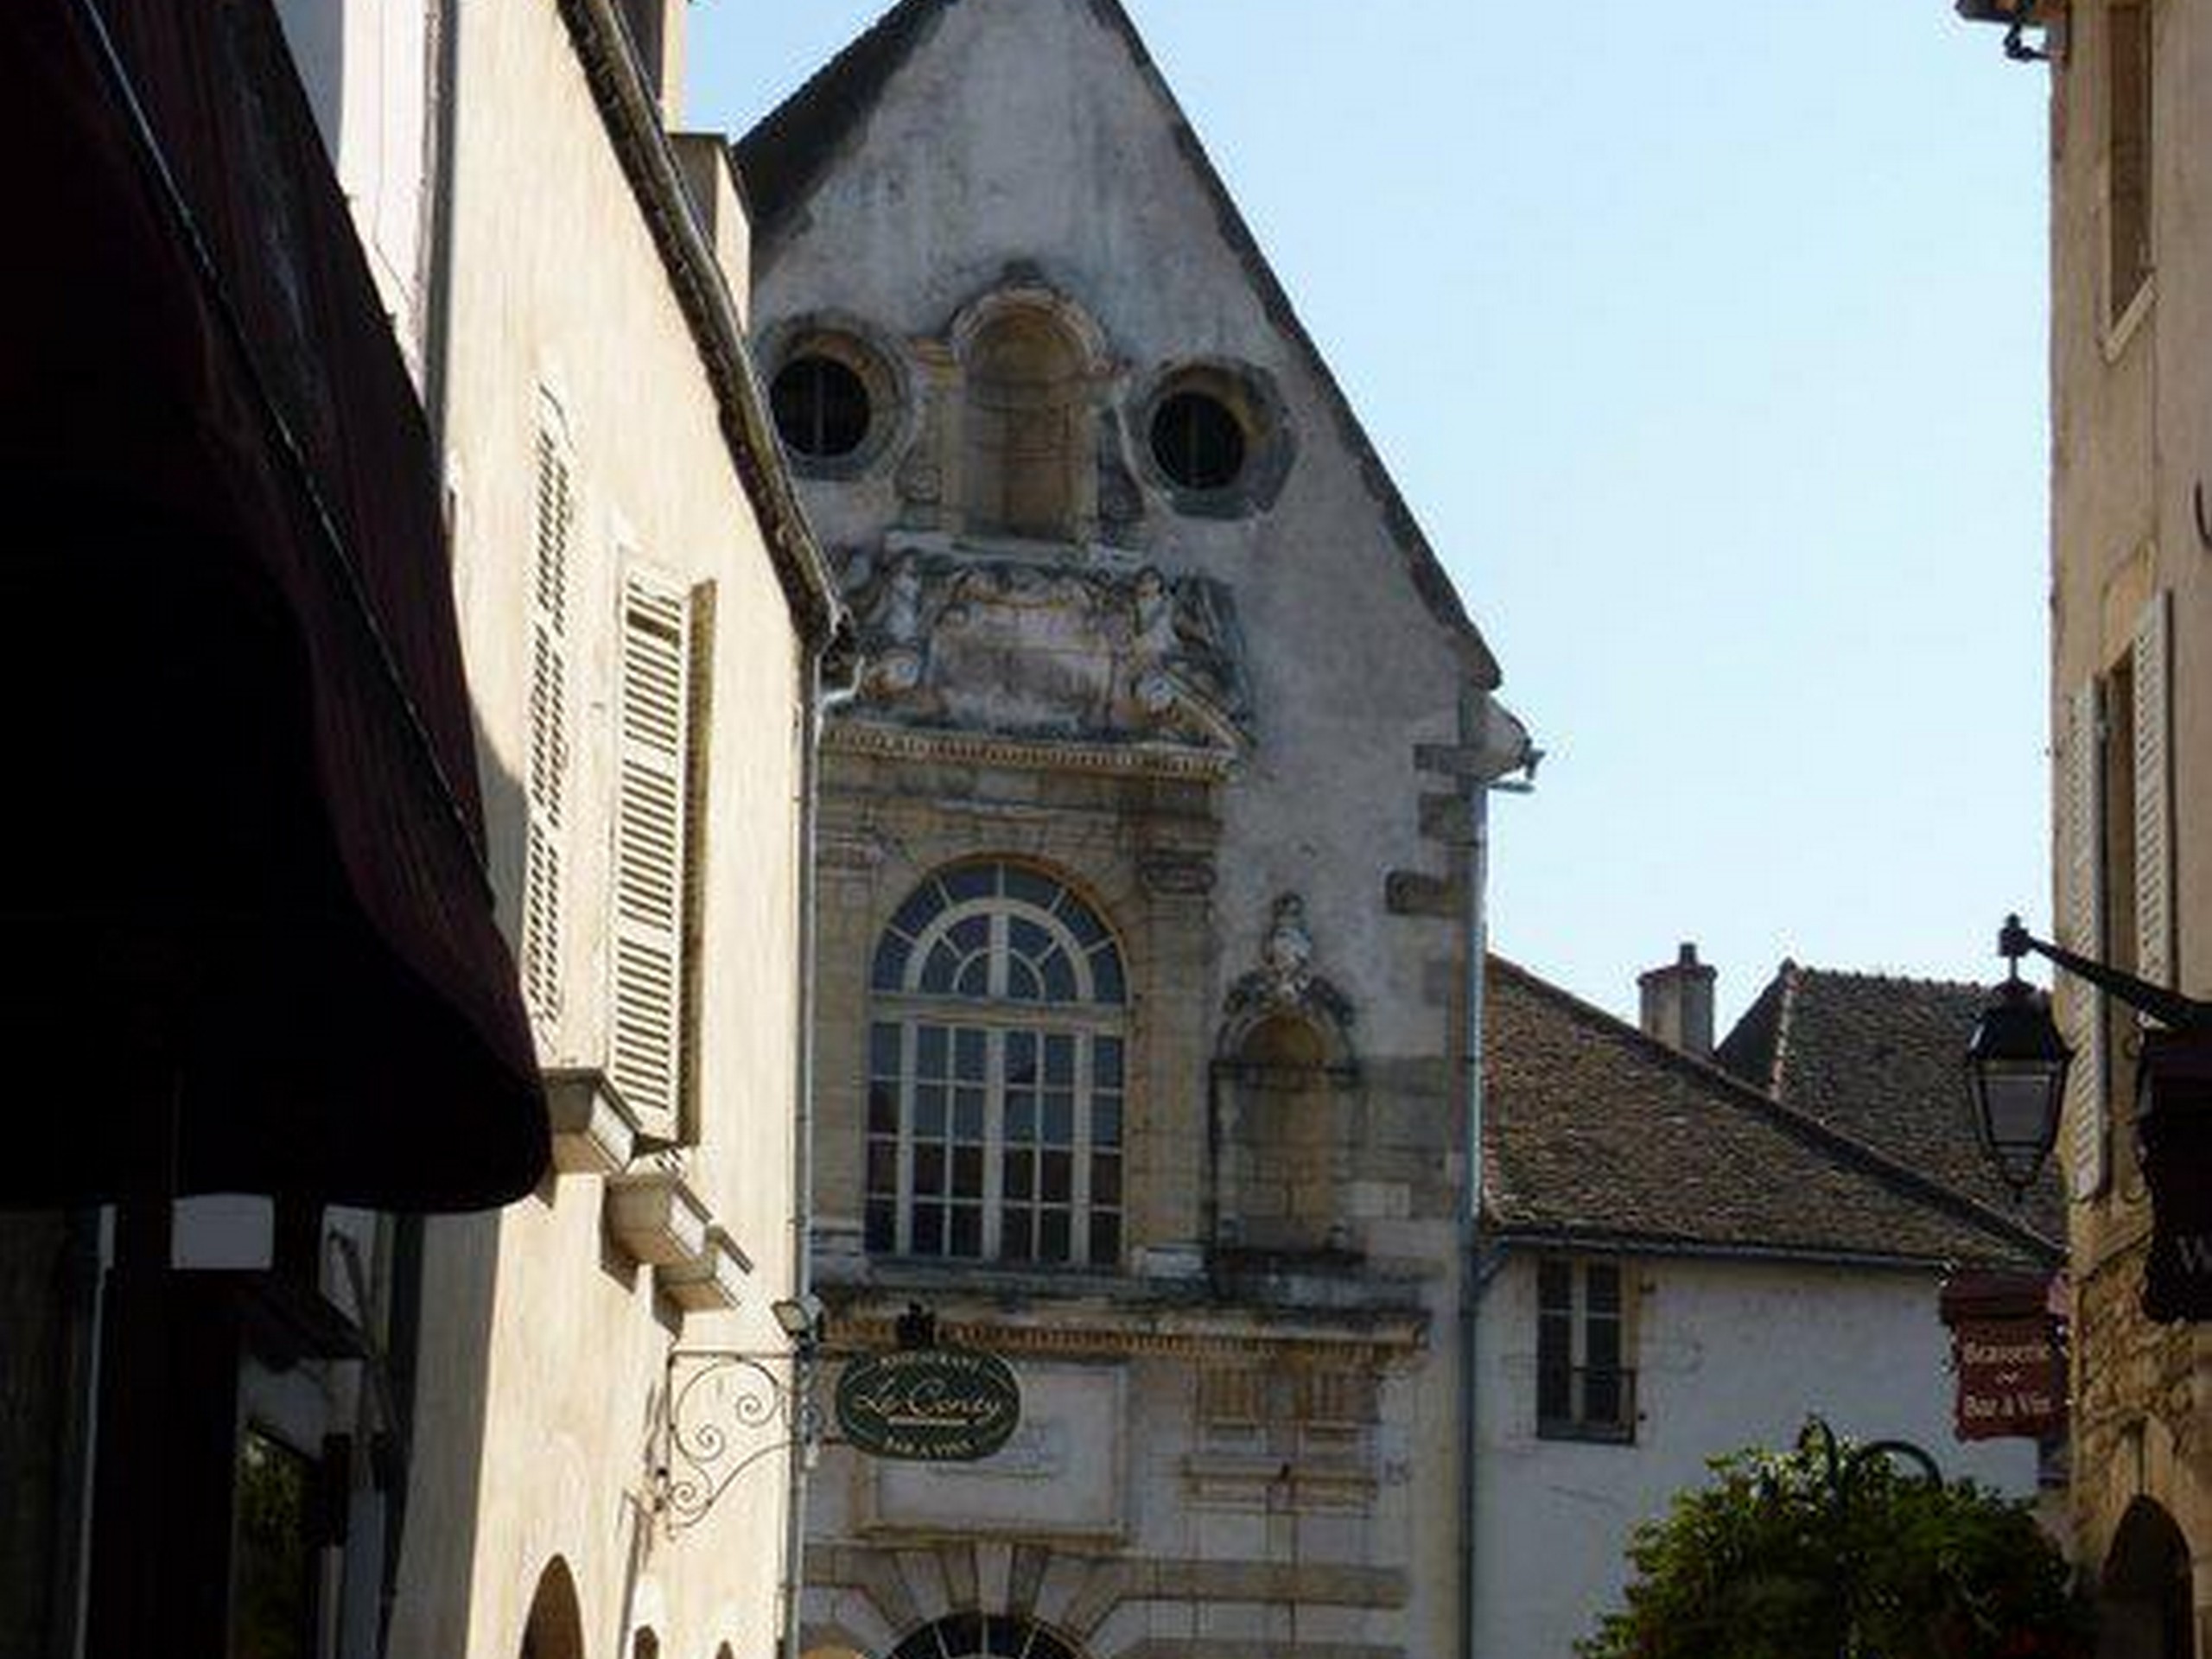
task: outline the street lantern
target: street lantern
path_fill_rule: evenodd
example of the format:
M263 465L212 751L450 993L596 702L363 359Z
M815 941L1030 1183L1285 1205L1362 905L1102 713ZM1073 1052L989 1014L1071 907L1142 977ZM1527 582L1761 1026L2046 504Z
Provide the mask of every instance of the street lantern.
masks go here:
M2007 981L1999 986L1979 1019L1967 1044L1966 1060L1976 1134L1986 1155L2017 1197L2034 1184L2056 1141L2071 1054L2056 1027L2044 999L2018 977L2016 956Z
M2013 968L1968 1041L1967 1066L1980 1135L2003 1177L2017 1187L2039 1168L2056 1129L2069 1057L2034 993L2018 981L2018 960L2031 951L2156 1023L2141 1034L2136 1116L2139 1166L2151 1205L2152 1229L2145 1268L2144 1310L2153 1322L2212 1321L2212 1005L2029 934L2015 915L2000 931L1999 950Z
M2017 61L2041 61L2048 60L2048 48L2031 47L2024 41L2024 33L2028 27L2051 28L2056 8L2040 0L1955 0L1955 11L1966 22L2002 24L2006 28L2004 47L2006 57Z

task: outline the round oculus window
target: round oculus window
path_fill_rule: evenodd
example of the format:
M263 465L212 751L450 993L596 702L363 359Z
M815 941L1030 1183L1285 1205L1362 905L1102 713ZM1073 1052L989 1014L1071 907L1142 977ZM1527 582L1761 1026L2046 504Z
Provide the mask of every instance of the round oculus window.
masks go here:
M1173 392L1160 402L1152 417L1150 440L1153 457L1164 475L1179 488L1216 491L1235 483L1243 469L1246 455L1246 435L1242 423L1224 403L1205 392L1187 390Z
M781 440L795 454L812 460L833 460L853 454L866 440L873 417L869 393L861 376L848 364L817 352L796 356L777 372L769 391L772 412Z

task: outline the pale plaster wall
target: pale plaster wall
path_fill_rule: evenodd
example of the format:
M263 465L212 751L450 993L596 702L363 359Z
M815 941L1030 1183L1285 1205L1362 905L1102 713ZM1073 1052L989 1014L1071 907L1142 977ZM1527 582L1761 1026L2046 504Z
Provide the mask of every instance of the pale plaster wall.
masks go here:
M423 346L421 310L427 188L432 137L430 0L276 0L276 8L324 144L348 203L376 284L410 368L419 376Z
M715 593L698 1005L699 1144L667 1154L754 1264L736 1310L686 1317L655 1295L652 1269L629 1262L605 1233L600 1177L563 1175L503 1213L431 1223L410 1512L392 1650L397 1655L512 1656L539 1574L558 1555L574 1573L591 1659L628 1654L632 1630L651 1625L669 1656L771 1651L778 1629L785 1459L767 1457L732 1487L703 1524L671 1540L648 1510L666 1356L671 1344L781 1350L767 1305L793 1286L791 1217L797 1063L800 642L725 441L701 361L557 10L550 4L461 7L448 463L455 517L454 579L478 723L499 914L514 937L524 831L528 576L534 532L534 449L541 387L558 397L573 444L576 504L570 618L572 760L563 1019L540 1039L548 1062L605 1062L616 597L621 549Z
M2212 867L2203 826L2212 799L2212 582L2192 497L2202 485L2212 509L2212 224L2205 206L2212 178L2212 105L2202 94L2212 69L2212 17L2202 4L2149 5L2153 69L2151 129L2152 275L2148 295L2115 329L2106 308L2106 5L2085 2L2065 13L2051 73L2052 705L2056 734L2075 688L2120 658L2141 603L2161 588L2172 593L2171 710L2174 919L2179 988L2200 997L2212 993ZM2212 1644L2212 1476L2205 1469L2206 1419L2201 1382L2212 1347L2200 1328L2150 1326L2138 1306L2149 1217L2129 1146L2127 1100L2113 1101L2115 1180L2099 1201L2070 1208L2075 1338L2074 1503L2076 1556L2092 1573L2101 1567L2123 1513L2139 1496L2155 1499L2177 1521L2195 1555L2199 1648ZM2054 873L2065 871L2071 855L2062 814L2054 813Z
M1906 1439L1929 1450L1948 1478L1969 1476L2018 1498L2037 1495L2037 1452L2030 1442L1960 1443L1954 1439L1948 1333L1938 1319L1935 1275L1897 1270L1654 1258L1630 1262L1624 1281L1634 1295L1626 1363L1636 1369L1639 1417L1634 1445L1596 1444L1536 1437L1536 1258L1512 1253L1484 1294L1479 1313L1476 1659L1563 1659L1618 1602L1627 1570L1623 1551L1635 1522L1662 1514L1675 1492L1707 1481L1707 1459L1751 1445L1788 1446L1812 1412L1850 1440Z

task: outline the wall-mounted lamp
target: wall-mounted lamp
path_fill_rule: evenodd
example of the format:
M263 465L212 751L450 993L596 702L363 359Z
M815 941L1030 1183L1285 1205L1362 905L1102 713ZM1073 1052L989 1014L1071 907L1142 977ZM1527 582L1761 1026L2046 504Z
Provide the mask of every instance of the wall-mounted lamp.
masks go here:
M772 1303L770 1310L779 1326L796 1346L809 1348L820 1346L826 1325L827 1310L820 1297L809 1291L797 1298L780 1299Z
M2008 975L1977 1021L1967 1044L1966 1064L1976 1135L1986 1159L2018 1198L2034 1184L2056 1141L2071 1053L2056 1027L2044 997L2019 978L2018 966L2026 936L2013 916L2000 936L2000 950L2008 957Z
M2007 28L2003 47L2007 58L2016 61L2044 61L2050 56L2047 49L2029 45L2024 37L2026 28L2049 25L2051 20L2044 0L1955 0L1955 10L1967 22L2000 23Z
M2015 1171L2041 1167L2034 1143L2045 1134L2055 1139L2063 1095L2067 1051L2040 1000L2017 982L2017 961L2031 951L2152 1020L2163 1029L2145 1032L2138 1065L2135 1122L2140 1166L2151 1202L2153 1225L2142 1299L2145 1315L2158 1322L2212 1319L2212 1006L2034 937L2012 915L1999 934L1999 951L2013 964L2013 976L1997 993L1969 1040L1966 1064L1976 1104L1977 1128L2005 1179L2018 1186Z

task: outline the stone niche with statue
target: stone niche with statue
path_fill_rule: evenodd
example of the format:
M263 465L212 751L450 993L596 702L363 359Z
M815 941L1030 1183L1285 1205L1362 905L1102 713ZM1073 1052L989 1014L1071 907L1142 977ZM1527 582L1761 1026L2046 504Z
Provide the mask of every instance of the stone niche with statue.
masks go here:
M844 589L858 622L864 667L849 719L1095 745L1165 744L1236 756L1251 739L1251 704L1233 602L1221 582L1120 558L1040 559L1004 556L894 538L881 548L854 553L844 561Z

